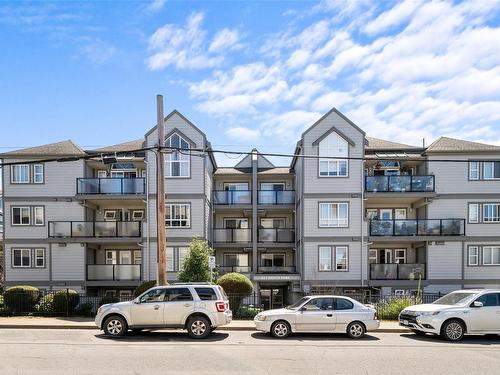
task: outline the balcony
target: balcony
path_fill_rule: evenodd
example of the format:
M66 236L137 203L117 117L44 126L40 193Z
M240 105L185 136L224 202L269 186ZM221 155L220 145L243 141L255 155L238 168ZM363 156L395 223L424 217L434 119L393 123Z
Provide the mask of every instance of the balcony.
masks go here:
M118 265L96 264L87 264L87 281L136 281L141 280L141 264L122 264Z
M277 274L285 274L289 273L291 274L296 273L296 267L294 266L259 266L258 269L258 273Z
M291 190L273 191L275 190L258 190L258 204L267 205L293 205L295 201L295 191Z
M241 273L250 273L251 271L251 266L228 266L222 265L224 266L220 266L217 268L221 274L226 273L234 272Z
M213 193L214 204L223 205L252 205L252 190L215 190Z
M422 263L408 264L410 263L387 264L372 263L370 266L370 280L414 280L425 279L426 271L426 265Z
M214 228L214 243L248 243L252 242L252 230L248 228L249 229L243 229L221 228Z
M115 221L62 221L58 222L52 221L48 223L48 234L49 238L108 238L131 237L141 237L141 222L137 221L129 221L125 222Z
M258 243L295 243L295 229L281 228L259 228L258 231Z
M145 183L145 178L77 178L77 194L89 194L93 195L102 194L116 195L135 194L145 194L146 190Z
M399 193L412 192L435 192L435 176L431 175L422 176L412 175L390 175L388 176L365 176L365 192L395 192Z
M369 231L369 236L465 236L465 219L411 219L401 220L389 219L387 220L370 220Z

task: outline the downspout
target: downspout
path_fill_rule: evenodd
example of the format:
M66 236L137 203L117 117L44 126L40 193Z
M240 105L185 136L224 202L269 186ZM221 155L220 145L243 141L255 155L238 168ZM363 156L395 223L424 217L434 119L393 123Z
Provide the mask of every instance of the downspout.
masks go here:
M364 234L364 227L365 223L364 216L364 197L365 199L364 190L364 180L365 182L364 173L364 160L362 160L360 164L361 166L361 213L360 217L361 225L361 278L361 287L364 288L364 271L365 273L364 266L365 247ZM363 140L363 158L364 156L364 138Z
M146 237L147 244L146 248L147 252L147 262L146 260L146 256L143 257L145 258L144 265L144 272L143 276L144 280L142 281L146 281L145 279L146 273L149 281L150 279L150 231L149 224L150 226L149 213L149 177L150 173L149 168L149 163L146 156L145 158L146 170L145 192L146 194L146 217L147 221L146 230L144 234ZM146 264L147 265L147 274L146 272ZM144 252L144 246L143 249Z

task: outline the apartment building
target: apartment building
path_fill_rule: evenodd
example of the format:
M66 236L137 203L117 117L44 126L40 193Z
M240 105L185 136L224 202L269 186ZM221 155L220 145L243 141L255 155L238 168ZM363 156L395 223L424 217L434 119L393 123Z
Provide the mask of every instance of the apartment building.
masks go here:
M202 131L176 110L165 117L165 145L182 149L165 155L166 185L167 275L169 281L175 281L193 236L208 240L214 249L219 273L239 272L249 276L267 308L291 303L301 293L341 292L346 293L408 293L420 287L429 292L444 292L463 287L500 287L500 147L442 137L427 147L417 147L365 136L365 132L334 108L304 131L296 146L293 159L289 166L276 166L255 148L233 167L218 167L211 151L211 145ZM84 150L69 141L0 154L4 161L20 163L3 169L5 285L29 284L48 289L68 287L94 294L113 293L127 295L142 281L157 279L156 194L156 157L154 151L141 149L157 145L157 130L154 126L143 139L94 150ZM46 157L62 160L42 163L35 162Z

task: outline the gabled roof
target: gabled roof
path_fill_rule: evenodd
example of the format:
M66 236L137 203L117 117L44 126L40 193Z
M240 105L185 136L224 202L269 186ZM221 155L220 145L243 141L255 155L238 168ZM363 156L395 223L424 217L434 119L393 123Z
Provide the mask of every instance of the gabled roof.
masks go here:
M435 141L427 148L426 152L467 152L486 152L491 151L496 152L500 151L500 146L491 145L482 143L462 140L453 138L445 137L440 137Z
M143 147L144 139L137 139L139 140L135 140L118 144L107 146L100 148L92 150L89 150L89 152L97 153L102 152L116 152L131 151L140 149Z
M366 136L367 144L365 148L368 150L399 150L414 149L418 149L419 147L409 145L390 141L384 140L377 138Z
M257 153L257 164L259 168L273 168L275 167L273 163L271 162L260 153L255 148L251 151ZM235 168L247 168L252 166L252 154L250 153L241 160L235 165Z
M0 154L1 157L12 157L49 156L82 156L87 155L85 151L80 148L77 144L70 140L67 140L59 142L43 145L17 150L11 151L4 153Z

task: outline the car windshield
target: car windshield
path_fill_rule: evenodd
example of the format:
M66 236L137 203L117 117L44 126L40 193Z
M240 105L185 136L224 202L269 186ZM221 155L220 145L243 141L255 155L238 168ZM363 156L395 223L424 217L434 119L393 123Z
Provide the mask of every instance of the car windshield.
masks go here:
M445 305L457 305L465 303L472 298L478 294L474 293L470 292L471 293L463 292L459 292L457 293L451 293L440 298L434 302L432 303L434 304Z
M293 304L286 307L288 309L296 309L298 308L304 303L310 299L309 297L304 297L300 299L300 300Z

